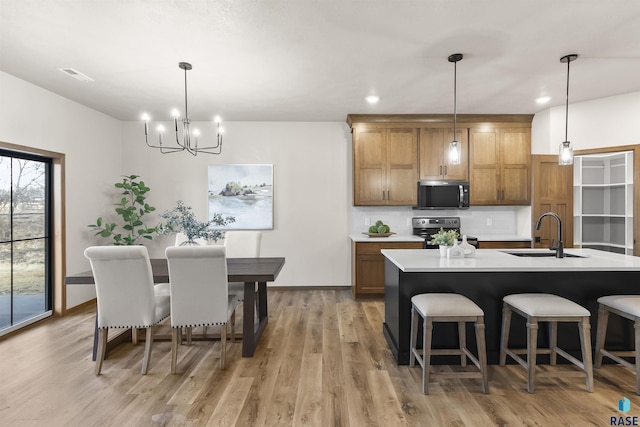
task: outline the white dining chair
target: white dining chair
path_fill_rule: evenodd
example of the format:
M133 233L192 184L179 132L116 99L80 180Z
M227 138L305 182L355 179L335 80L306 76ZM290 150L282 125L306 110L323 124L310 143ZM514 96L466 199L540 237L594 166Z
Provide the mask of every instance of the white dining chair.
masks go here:
M255 258L260 257L262 234L260 231L246 230L236 230L232 231L226 231L225 236L224 245L226 249L227 258ZM237 296L240 302L244 301L244 282L229 282L229 292Z
M86 249L84 253L90 262L95 282L97 299L98 346L96 358L95 374L100 375L105 355L109 328L119 328L146 329L146 340L141 372L147 374L153 340L154 326L170 315L170 296L155 287L147 248L143 246L94 246Z
M221 326L221 344L220 367L224 370L226 354L226 325L231 319L232 341L234 332L233 315L238 304L237 297L229 294L228 290L225 248L220 246L176 246L168 247L165 252L168 264L171 298L172 353L171 368L172 373L176 372L178 345L181 340L181 329L202 326Z

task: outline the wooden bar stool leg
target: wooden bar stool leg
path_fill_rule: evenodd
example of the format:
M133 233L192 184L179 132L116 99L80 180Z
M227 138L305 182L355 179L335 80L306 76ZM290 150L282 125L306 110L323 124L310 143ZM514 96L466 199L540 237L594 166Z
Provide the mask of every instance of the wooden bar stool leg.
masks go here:
M527 325L527 337L528 341L527 350L527 390L530 394L534 392L535 377L536 369L537 347L538 323L535 317L528 320Z
M601 367L602 363L603 356L601 350L604 348L606 339L606 334L609 316L609 312L601 303L599 306L597 323L596 344L595 363L595 367L597 368ZM637 348L638 350L637 341L637 337L636 340L636 358L637 356Z
M634 322L635 340L635 360L636 382L636 393L640 395L640 319L636 318Z
M586 387L588 392L593 392L593 369L591 351L591 344L590 323L588 317L584 317L578 325L580 334L582 353L582 357L586 379Z
M428 387L430 370L431 352L432 335L433 329L432 319L427 316L425 316L423 325L424 329L423 334L423 394L428 394Z
M555 321L551 321L549 324L549 336L550 358L550 365L556 365L557 357L557 351L556 353L557 345L557 329L558 323Z
M463 350L466 348L466 323L463 321L459 321L458 324L459 346L459 348L461 352L461 366L465 367L466 365L466 359L467 361L466 355Z
M415 306L412 305L411 311L410 346L410 361L409 365L413 367L415 363L416 356L415 355L417 339L417 324L418 320L416 311Z
M508 342L512 312L510 308L504 303L503 310L502 324L500 349L499 364L503 367L506 363L506 350L508 347Z
M485 332L485 326L483 317L478 317L475 323L476 339L477 344L478 358L480 363L480 367L482 374L482 390L485 395L489 392L488 378L487 363L486 351Z

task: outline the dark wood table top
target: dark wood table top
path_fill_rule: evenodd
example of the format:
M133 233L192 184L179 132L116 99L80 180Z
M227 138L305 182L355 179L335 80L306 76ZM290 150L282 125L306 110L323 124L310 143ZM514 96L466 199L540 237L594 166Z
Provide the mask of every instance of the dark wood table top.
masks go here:
M275 280L284 265L285 261L285 257L266 257L264 258L227 258L228 281L233 282L271 282ZM167 263L167 259L151 259L151 264L155 283L168 283L169 279ZM64 281L65 285L86 284L94 284L94 278L91 270L67 276Z

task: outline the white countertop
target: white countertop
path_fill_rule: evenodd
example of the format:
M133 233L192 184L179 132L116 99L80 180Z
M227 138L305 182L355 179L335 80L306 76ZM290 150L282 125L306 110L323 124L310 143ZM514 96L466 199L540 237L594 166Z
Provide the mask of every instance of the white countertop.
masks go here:
M521 257L509 254L504 252L549 252L549 249L480 249L475 251L475 257L451 259L440 256L439 250L433 249L384 249L380 252L403 272L460 272L489 271L501 272L516 271L640 271L640 257L636 257L589 249L572 249L565 249L565 253L580 255L585 258L568 258L558 259L554 257Z
M424 242L424 238L418 236L406 234L407 235L398 234L394 234L388 237L370 237L365 234L356 235L358 234L353 234L348 237L354 242Z

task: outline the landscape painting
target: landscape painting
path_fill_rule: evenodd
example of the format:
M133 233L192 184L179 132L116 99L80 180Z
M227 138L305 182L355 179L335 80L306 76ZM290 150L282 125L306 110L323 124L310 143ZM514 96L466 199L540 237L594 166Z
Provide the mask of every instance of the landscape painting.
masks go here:
M227 164L223 165L209 165L208 170L208 216L210 220L216 212L224 216L234 216L236 221L219 229L241 229L245 230L256 229L273 229L273 165L267 164Z

